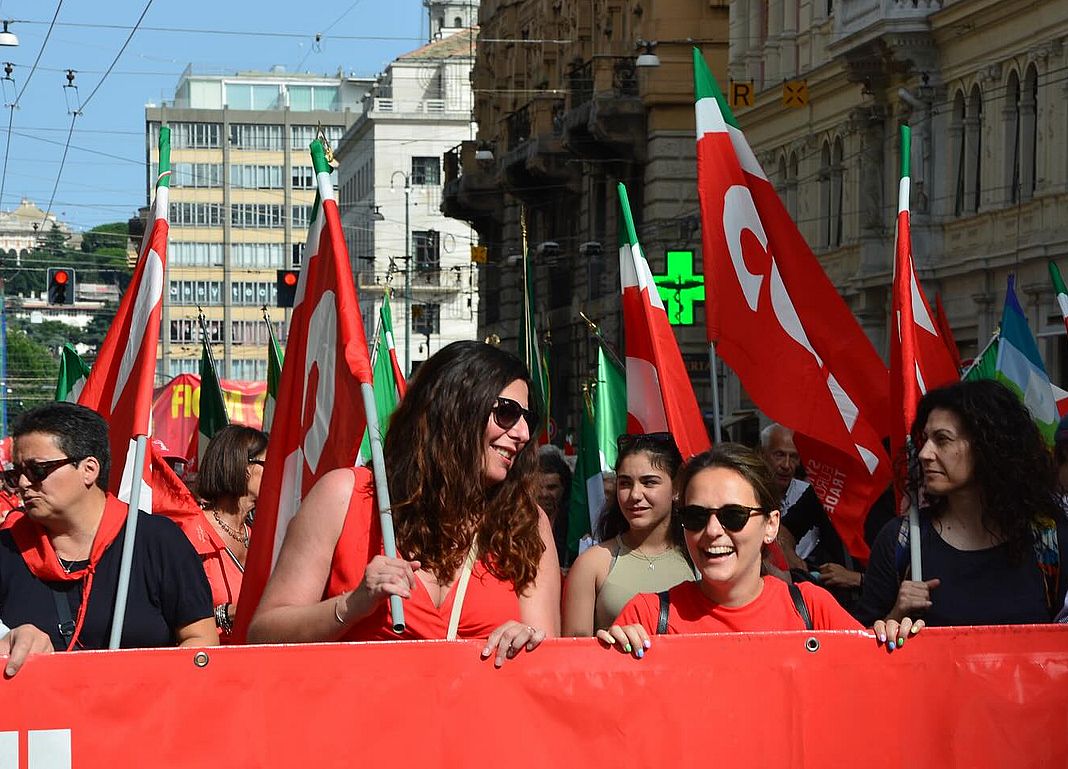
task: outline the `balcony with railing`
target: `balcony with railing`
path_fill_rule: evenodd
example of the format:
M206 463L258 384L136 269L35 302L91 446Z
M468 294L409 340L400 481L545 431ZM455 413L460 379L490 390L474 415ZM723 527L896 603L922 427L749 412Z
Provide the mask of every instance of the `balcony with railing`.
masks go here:
M506 118L505 129L508 140L508 150L501 160L503 179L510 192L530 203L537 203L546 198L569 192L578 192L579 170L563 144L565 101L558 93L546 92L538 95Z
M576 156L592 159L638 159L644 151L645 108L640 95L634 56L598 55L585 62L576 63L571 69L568 76L570 95L567 113L563 116L564 144Z
M926 33L929 28L927 19L932 14L942 9L945 0L840 0L835 6L832 50L839 53L867 44L880 37Z
M472 222L498 215L503 192L498 175L496 162L493 158L494 148L488 144L483 145L473 140L467 140L444 154L444 183L441 195L440 209L445 216Z

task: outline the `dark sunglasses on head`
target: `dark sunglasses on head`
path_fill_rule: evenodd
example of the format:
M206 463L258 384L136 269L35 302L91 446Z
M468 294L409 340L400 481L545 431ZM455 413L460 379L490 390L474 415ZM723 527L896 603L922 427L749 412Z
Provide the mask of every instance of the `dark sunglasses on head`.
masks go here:
M629 434L622 434L617 439L617 447L620 452L625 452L637 446L646 446L664 449L676 449L676 444L673 435L669 432L650 432L652 433Z
M679 517L684 528L692 532L700 532L706 528L712 515L716 516L722 528L726 531L737 533L745 527L751 517L769 512L764 508L744 506L739 504L728 504L716 509L692 504L682 507L679 511Z
M491 414L495 422L501 429L510 430L517 424L520 418L525 419L528 427L532 432L535 428L535 417L532 411L523 407L515 400L503 397L498 397L495 405L491 410Z
M38 484L42 482L50 475L58 469L68 464L76 465L87 457L65 457L57 459L40 461L31 459L23 463L14 464L9 468L4 469L2 474L4 483L9 489L17 489L20 480L23 475L33 484Z

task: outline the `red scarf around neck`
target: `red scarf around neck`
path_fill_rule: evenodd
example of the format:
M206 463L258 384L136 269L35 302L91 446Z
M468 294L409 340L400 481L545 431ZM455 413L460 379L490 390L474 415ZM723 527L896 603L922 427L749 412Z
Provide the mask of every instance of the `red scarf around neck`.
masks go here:
M128 506L109 493L106 497L103 514L93 541L88 565L84 568L67 573L61 564L45 528L26 515L21 516L9 529L27 567L38 580L51 582L63 582L83 580L81 602L76 619L74 631L67 651L74 649L83 624L97 566L103 554L116 539L126 520Z

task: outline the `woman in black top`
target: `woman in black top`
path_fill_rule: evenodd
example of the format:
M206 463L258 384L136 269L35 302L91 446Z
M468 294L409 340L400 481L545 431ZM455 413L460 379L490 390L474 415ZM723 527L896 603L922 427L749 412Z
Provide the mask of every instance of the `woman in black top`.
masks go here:
M997 382L987 380L954 384L928 392L920 402L911 432L922 472L922 483L911 479L909 492L921 501L921 553L924 581L910 580L908 519L893 519L882 529L873 547L857 617L863 622L921 615L929 625L1015 624L1048 622L1063 603L1066 585L1060 574L1065 554L1068 525L1057 501L1055 473L1051 455L1032 417L1013 392Z

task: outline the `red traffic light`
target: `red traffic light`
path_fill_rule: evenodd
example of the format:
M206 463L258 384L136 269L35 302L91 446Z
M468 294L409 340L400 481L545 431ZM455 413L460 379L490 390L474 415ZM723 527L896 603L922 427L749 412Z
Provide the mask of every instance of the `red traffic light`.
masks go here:
M54 282L61 285L66 285L69 281L69 273L64 270L58 270L54 272L53 277Z
M298 280L298 276L297 272L293 271L286 271L282 277L283 282L287 286L296 286Z

